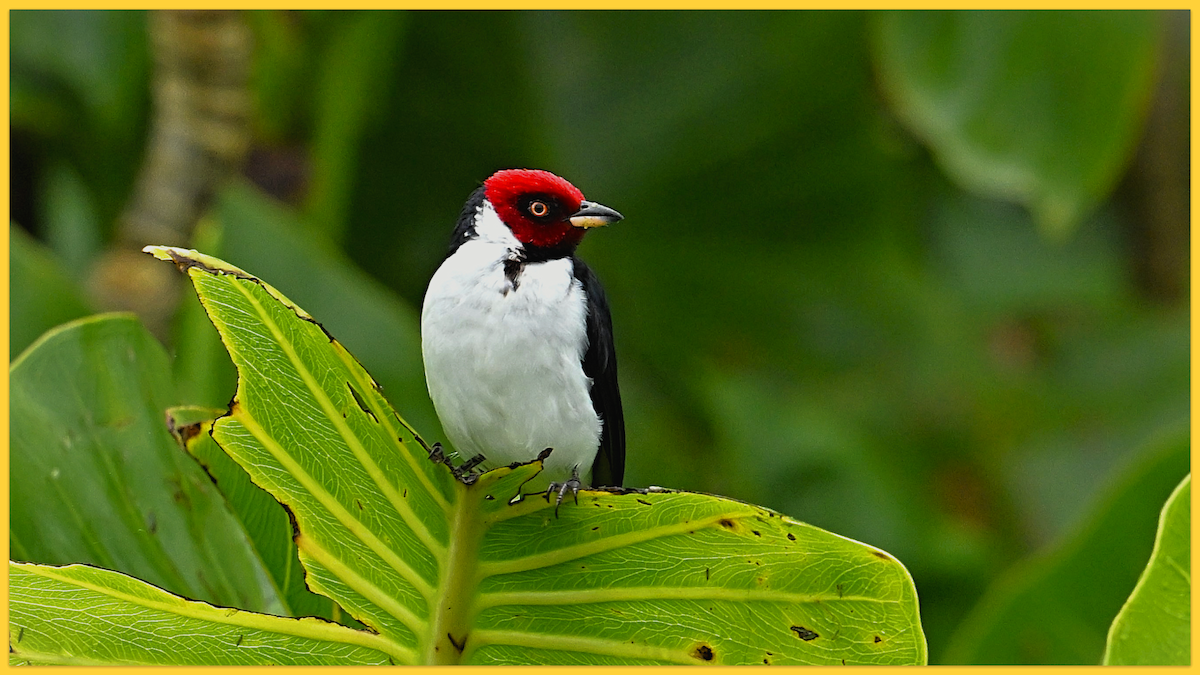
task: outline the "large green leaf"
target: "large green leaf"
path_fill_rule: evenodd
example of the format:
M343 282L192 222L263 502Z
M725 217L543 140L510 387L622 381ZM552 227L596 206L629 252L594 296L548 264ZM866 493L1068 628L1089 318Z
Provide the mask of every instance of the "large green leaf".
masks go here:
M204 472L174 442L164 422L164 410L174 402L167 353L131 314L108 314L81 319L52 330L22 354L10 368L10 556L18 560L55 564L89 563L125 572L187 597L260 611L278 610L278 599L265 582L267 576L241 528Z
M1190 441L1186 430L1156 439L1109 490L1095 510L1076 531L1052 549L1023 561L1000 576L963 622L947 647L944 663L984 665L1093 665L1101 662L1108 627L1132 589L1151 552L1153 527L1162 505L1181 475L1189 472Z
M187 250L153 247L148 250L186 270L239 369L239 385L230 413L214 424L213 436L254 481L288 507L297 527L295 539L311 590L327 595L378 634L402 663L924 663L926 650L913 585L904 567L886 553L749 504L712 496L658 490L621 492L585 491L558 509L539 496L521 498L522 488L542 470L540 461L493 470L474 480L458 481L447 464L428 460L422 442L389 406L368 374L318 323L272 288L222 261Z
M899 118L929 145L942 168L958 183L985 196L1010 199L1028 206L1046 233L1059 236L1068 231L1111 191L1135 148L1152 93L1162 18L1153 12L886 12L878 16L873 37L880 81Z
M395 661L388 654L389 645L377 636L311 618L290 619L218 607L173 596L149 584L112 571L77 565L54 567L10 562L9 664L14 665L223 665L286 664L290 665L349 664L387 664Z
M1112 665L1190 665L1191 628L1190 623L1190 473L1176 489L1163 508L1153 553L1147 566L1134 591L1114 621L1110 630L1104 664Z

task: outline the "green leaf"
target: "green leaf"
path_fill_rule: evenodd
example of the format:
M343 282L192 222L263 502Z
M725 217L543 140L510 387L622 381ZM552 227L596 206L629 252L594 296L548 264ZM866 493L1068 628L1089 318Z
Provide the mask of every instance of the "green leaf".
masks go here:
M10 360L31 344L44 332L57 325L89 314L93 311L83 297L82 291L65 272L52 252L14 224L10 224L10 293L9 297L10 323Z
M320 325L273 288L220 260L182 249L150 247L146 250L185 269L238 367L240 379L231 412L214 423L213 437L252 479L290 509L298 529L295 539L310 589L330 597L383 638L403 663L778 663L924 663L926 651L912 581L904 567L888 554L755 506L718 497L667 491L584 491L558 509L541 496L524 496L521 489L541 471L541 461L495 469L471 481L460 481L446 464L428 460L422 442L383 398L371 377Z
M164 410L173 403L167 353L131 314L110 314L85 318L51 330L20 356L10 369L10 553L14 559L52 564L89 563L125 572L187 597L268 612L280 606L245 535L202 469L177 447L164 422Z
M1046 235L1062 237L1110 193L1136 147L1153 88L1162 18L1153 12L1071 12L1015 11L1011 12L888 12L877 16L873 38L880 82L897 115L914 133L928 143L942 169L959 184L984 196L1013 200L1029 207Z
M225 411L199 407L178 407L167 410L169 427L179 443L203 466L240 521L272 579L273 586L282 599L285 613L291 616L318 616L333 620L335 613L333 603L307 590L292 537L292 526L284 509L267 493L251 482L249 476L220 449L210 435L212 422Z
M310 216L311 232L338 241L344 238L358 148L369 120L392 77L396 54L401 43L406 16L398 11L340 13L328 46L318 64L319 70L312 147L314 173L306 198L306 209Z
M66 272L78 282L83 283L94 259L98 256L102 247L101 238L102 229L99 223L89 188L76 170L66 162L58 162L48 167L39 201L44 204L41 215L44 230L51 249L55 251L62 261Z
M379 665L391 663L386 642L377 636L311 618L289 619L218 607L173 596L142 581L115 572L79 565L53 567L9 562L10 609L9 624L10 665L258 665L263 664L318 665L326 664ZM84 617L101 617L105 620L80 620Z
M1106 635L1112 620L1132 589L1151 552L1153 528L1162 504L1182 474L1189 472L1190 440L1185 430L1159 438L1141 453L1139 461L1122 473L1120 481L1110 489L1098 507L1070 537L1048 551L1025 560L1000 575L962 623L947 648L943 663L985 665L1094 665L1102 660Z
M1111 627L1104 661L1105 665L1190 665L1191 626L1190 621L1190 473L1175 490L1163 508L1153 552L1149 562L1131 596L1118 614Z

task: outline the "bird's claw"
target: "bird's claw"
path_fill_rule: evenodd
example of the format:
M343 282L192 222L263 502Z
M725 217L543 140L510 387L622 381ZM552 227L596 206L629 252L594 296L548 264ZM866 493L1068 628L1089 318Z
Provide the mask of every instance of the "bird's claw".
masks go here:
M466 485L472 485L478 478L479 474L474 473L473 469L486 460L483 454L478 454L457 467L452 467L452 471L457 478Z
M578 466L573 468L571 478L561 483L551 482L545 494L545 498L549 501L550 494L557 492L557 497L555 507L555 517L558 518L558 509L569 489L576 504L578 504L578 493L582 485L579 476Z

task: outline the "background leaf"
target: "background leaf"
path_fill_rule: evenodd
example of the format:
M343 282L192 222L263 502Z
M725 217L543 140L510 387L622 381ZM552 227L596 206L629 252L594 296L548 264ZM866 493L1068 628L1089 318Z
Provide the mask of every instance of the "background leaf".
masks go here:
M217 486L247 534L271 579L273 588L280 597L283 613L289 616L316 616L334 620L340 613L331 601L308 591L292 538L293 530L286 512L270 495L252 483L246 473L221 450L211 436L212 421L226 411L194 407L178 407L167 410L169 425L177 440L201 465Z
M245 534L204 472L179 448L165 426L164 411L174 402L167 354L132 315L98 315L69 323L46 334L19 358L10 368L10 471L21 479L10 482L10 555L17 560L54 564L87 563L125 572L180 595L257 611L279 611L279 603Z
M1053 549L1010 570L992 587L963 623L947 648L946 663L1095 665L1101 662L1110 622L1132 590L1154 543L1151 534L1162 504L1180 476L1190 470L1190 443L1185 432L1158 439L1138 465L1129 468L1081 528Z
M963 186L986 196L1011 199L1030 207L1044 232L1061 239L1109 191L1132 154L1149 102L1155 75L1161 17L1151 12L942 12L890 12L877 15L874 38L881 83L901 119L931 147L944 171Z
M58 567L9 563L9 665L253 665L276 664L299 665L383 665L392 661L377 636L314 619L289 619L218 607L173 596L149 584L112 571L77 565Z
M403 43L406 14L394 11L338 13L326 52L318 65L314 119L313 148L316 171L305 203L311 233L338 241L344 237L358 149L369 121L379 118L379 110L373 101L388 94L393 80L396 55Z
M1153 552L1149 562L1132 594L1115 619L1110 630L1104 661L1105 665L1190 665L1191 630L1190 617L1191 600L1190 571L1190 473L1174 491L1163 508Z
M93 309L85 299L79 286L68 276L48 249L18 227L10 224L9 237L9 289L9 301L10 315L14 318L9 325L10 360L31 344L44 332L60 324L93 313Z

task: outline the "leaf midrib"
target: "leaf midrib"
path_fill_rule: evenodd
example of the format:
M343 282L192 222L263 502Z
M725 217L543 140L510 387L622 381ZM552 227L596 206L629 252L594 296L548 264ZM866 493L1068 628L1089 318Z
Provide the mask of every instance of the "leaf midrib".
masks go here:
M743 602L775 602L796 604L833 603L901 604L901 599L887 599L864 596L839 596L835 594L803 594L771 589L743 589L714 586L710 587L694 586L665 587L645 586L570 590L482 592L478 594L475 605L478 610L507 605L552 605L561 606L607 602L658 600L727 600Z

